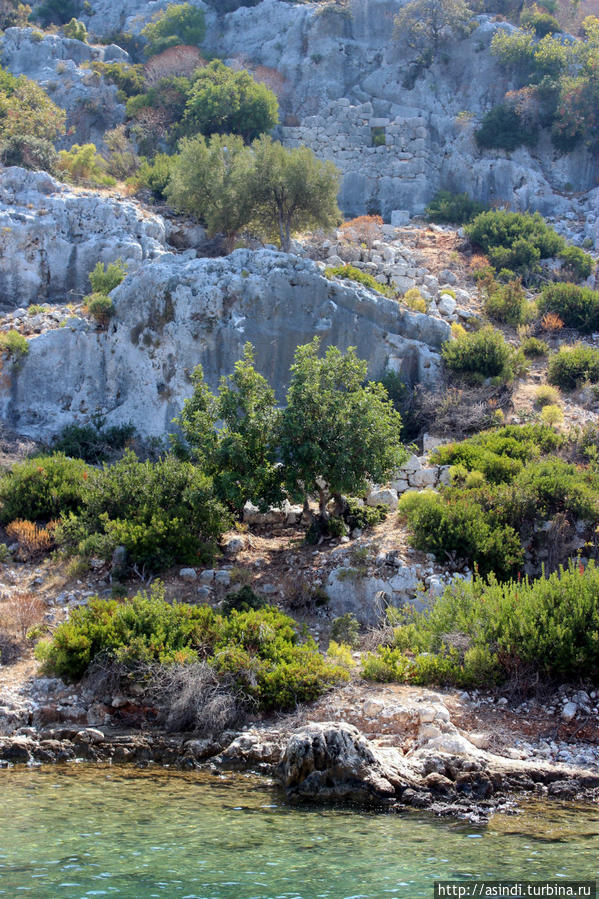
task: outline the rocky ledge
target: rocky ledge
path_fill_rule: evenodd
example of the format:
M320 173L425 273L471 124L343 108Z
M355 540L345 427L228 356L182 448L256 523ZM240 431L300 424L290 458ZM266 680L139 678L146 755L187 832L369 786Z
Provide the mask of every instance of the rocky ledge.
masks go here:
M14 736L0 737L0 767L83 761L144 766L154 764L189 769L207 767L213 770L251 771L269 776L284 789L291 800L325 803L349 803L396 811L404 807L427 809L441 815L454 815L480 821L494 811L513 808L517 794L531 793L547 797L594 801L599 800L599 772L564 765L505 758L480 750L458 735L444 741L434 738L405 755L400 748L383 745L383 740L368 740L355 726L342 722L310 723L295 730L255 728L238 733L225 732L217 739L200 739L161 733L113 733L95 727L62 726L40 730L24 727Z

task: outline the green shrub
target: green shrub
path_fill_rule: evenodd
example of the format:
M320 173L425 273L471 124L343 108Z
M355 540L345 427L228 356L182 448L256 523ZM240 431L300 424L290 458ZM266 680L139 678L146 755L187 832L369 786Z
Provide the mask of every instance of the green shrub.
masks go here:
M30 169L47 171L51 174L55 173L59 157L51 141L29 135L15 135L2 142L0 146L0 160L4 166L19 166Z
M82 10L82 0L44 0L41 4L37 5L33 14L33 18L44 26L55 24L61 25L80 14Z
M537 129L522 119L515 108L509 104L501 104L494 107L484 115L480 127L474 134L479 147L486 149L496 149L513 150L522 145L533 146L537 141Z
M535 337L527 337L521 343L520 348L525 356L533 358L536 357L541 357L547 355L549 347L547 343Z
M252 590L249 585L244 585L238 590L227 593L222 603L222 613L227 616L233 611L244 612L261 609L267 605L266 601Z
M354 648L359 647L359 633L360 627L359 623L353 614L349 612L333 619L330 635L331 641Z
M146 49L146 56L152 56L158 54L171 47L183 44L193 46L199 46L203 41L205 34L205 20L204 11L189 3L178 5L170 5L166 9L157 13L151 22L144 27L141 33L147 42Z
M349 498L347 501L347 508L345 514L345 519L350 529L358 528L362 530L367 530L377 525L386 519L389 510L386 506L378 505L374 507L361 503L355 499Z
M550 383L565 389L573 389L586 380L595 383L599 383L599 350L583 344L578 344L571 347L562 346L558 352L549 358L547 379Z
M328 279L337 278L350 280L390 298L395 297L397 292L393 288L378 281L370 274L359 269L351 265L347 264L341 266L325 268L324 275Z
M94 293L85 298L85 308L88 313L92 315L101 327L106 327L115 310L113 302L111 298L102 293Z
M65 37L77 40L87 44L88 36L85 24L74 17L69 22L62 26L62 30Z
M545 384L539 386L535 391L535 405L541 407L557 403L561 397L558 389L550 385Z
M488 255L491 262L497 270L505 268L527 275L536 270L540 259L557 256L565 247L564 239L548 226L540 214L516 213L503 210L494 210L480 213L471 225L466 227L466 231L473 244L479 247Z
M417 287L407 289L400 301L409 307L413 311L421 313L426 313L428 307L426 301L422 296Z
M173 664L205 660L228 681L232 678L241 693L255 701L260 709L291 708L298 703L313 700L332 686L348 677L346 669L323 658L312 639L300 644L293 620L272 607L244 612L233 611L225 618L208 607L165 602L163 588L159 584L148 594L141 593L131 600L121 603L111 600L92 599L87 606L75 609L67 622L59 626L50 641L38 645L36 655L45 661L46 668L59 676L80 679L97 656L115 660L132 668L150 663Z
M38 456L16 464L10 472L0 477L0 523L5 524L16 519L32 521L47 521L59 518L62 513L76 512L81 508L89 475L89 468L83 461L67 458L61 452L50 456Z
M591 470L577 467L560 459L553 458L542 460L523 469L519 474L515 483L522 494L527 496L535 508L537 517L546 519L559 512L564 512L575 518L593 522L599 520L599 475Z
M501 323L515 325L524 323L529 316L529 305L520 280L516 279L500 285L496 282L485 291L484 310L489 317Z
M47 94L39 84L22 75L16 77L0 67L0 140L3 144L13 138L21 139L25 136L36 138L43 141L53 141L64 132L66 113L52 102Z
M595 263L592 256L579 247L568 245L560 251L559 256L563 262L563 271L574 280L579 281L584 280L589 277L595 267Z
M13 329L11 330L0 333L0 353L6 356L14 362L16 362L29 353L29 343L26 337Z
M73 182L91 186L102 186L107 187L116 185L116 180L107 173L107 162L101 155L97 153L95 144L91 143L83 145L74 144L69 150L59 150L58 170Z
M151 160L144 159L134 177L134 180L138 189L144 187L150 190L156 200L164 200L166 195L165 192L171 173L172 157L160 152Z
M178 563L193 564L212 559L219 538L230 524L230 519L223 506L214 498L211 481L197 467L169 456L157 462L140 462L132 451L127 451L121 460L113 465L91 473L84 497L84 505L79 514L62 521L58 539L67 549L86 555L98 555L109 558L115 546L124 545L131 562L155 571Z
M99 74L108 82L117 86L124 98L129 98L143 93L145 85L144 70L142 65L130 65L126 63L116 61L110 63L99 61L93 61L92 66L93 70Z
M432 682L465 686L491 686L520 672L531 679L576 680L582 677L595 681L599 674L599 572L592 561L586 568L572 561L568 568L531 582L527 579L500 584L492 577L487 581L480 578L450 586L428 611L415 614L408 623L395 629L395 645L383 647L365 659L363 674L370 679L390 681ZM456 635L468 649L459 652L451 641Z
M462 225L470 222L485 209L484 205L472 199L467 193L455 194L446 190L439 190L426 209L425 214L429 220L439 223L457 224Z
M532 29L535 33L537 37L541 38L547 35L563 31L557 19L548 12L543 11L536 7L524 9L520 17L520 24Z
M248 143L270 130L278 123L278 102L275 94L264 84L258 82L245 70L236 71L226 66L219 60L214 60L206 66L196 71L188 97L182 124L183 133L191 136L199 133L207 137L213 134L238 134Z
M521 365L516 352L505 340L500 332L488 325L475 332L467 333L445 343L442 349L442 355L447 366L454 372L473 375L479 379L490 378L497 378L507 381L511 380L518 369Z
M564 421L564 414L560 406L556 404L546 404L541 411L541 420L545 423L552 426L560 424Z
M127 267L120 258L115 263L105 264L98 262L92 271L89 275L89 280L94 294L101 294L106 296L122 282L127 272Z
M416 494L407 501L400 501L400 512L406 515L408 524L413 534L412 542L416 549L433 553L439 561L447 561L448 554L459 560L465 560L471 565L476 564L481 574L496 573L498 577L505 578L521 570L524 559L520 538L512 526L501 521L501 516L471 500L471 490L462 495L459 490L446 491L443 497L431 492Z
M584 333L588 333L599 329L599 291L569 283L554 283L544 287L538 300L538 308L541 315L550 312L557 313L566 326L578 329Z
M87 463L94 465L108 460L123 451L135 434L135 427L131 424L103 428L100 423L88 425L81 425L73 424L66 426L55 440L53 446L53 450L73 458L83 459Z

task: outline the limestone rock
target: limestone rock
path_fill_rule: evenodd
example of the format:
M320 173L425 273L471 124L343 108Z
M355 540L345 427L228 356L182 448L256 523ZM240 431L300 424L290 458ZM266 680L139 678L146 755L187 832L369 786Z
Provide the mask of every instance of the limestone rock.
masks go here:
M88 275L98 261L109 264L120 258L127 264L129 271L133 271L144 261L165 253L164 223L160 218L144 212L132 201L79 192L60 183L44 172L33 172L17 167L10 167L3 170L0 182L0 307L15 307L50 299L65 300L73 292L78 298L90 291Z
M342 723L325 723L306 725L290 737L278 770L279 777L290 795L303 799L340 800L373 803L393 799L397 787L411 781L400 762L399 753L394 765L382 759L372 744L353 726Z
M398 499L398 495L396 490L392 488L375 488L371 490L366 499L367 505L372 506L382 505L385 506L391 510L397 509Z

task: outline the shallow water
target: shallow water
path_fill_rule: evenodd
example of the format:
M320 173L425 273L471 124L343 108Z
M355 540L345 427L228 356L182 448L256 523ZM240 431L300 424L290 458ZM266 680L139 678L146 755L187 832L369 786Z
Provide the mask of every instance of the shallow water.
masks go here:
M301 899L380 899L432 897L435 879L596 879L599 875L599 809L552 804L529 804L521 816L495 816L487 826L476 826L422 814L371 814L350 810L305 808L286 805L282 795L250 777L77 766L65 768L0 771L0 897L30 896L39 899L77 899L106 896L133 899Z

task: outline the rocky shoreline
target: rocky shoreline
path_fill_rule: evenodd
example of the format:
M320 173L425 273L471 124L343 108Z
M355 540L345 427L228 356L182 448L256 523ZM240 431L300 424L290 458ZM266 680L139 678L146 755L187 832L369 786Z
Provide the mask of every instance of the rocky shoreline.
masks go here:
M119 732L91 727L63 726L42 729L24 728L17 734L0 738L0 768L81 763L145 766L154 765L186 770L210 770L216 774L229 770L263 775L284 789L290 800L329 804L346 803L394 812L409 807L483 823L492 813L513 811L519 799L531 794L542 798L591 802L599 802L599 772L572 766L504 758L478 749L467 755L457 739L452 753L428 744L404 756L400 750L367 739L356 727L342 722L317 722L294 729L254 728L237 733L225 732L217 739L199 739L186 734L173 735L160 732Z

